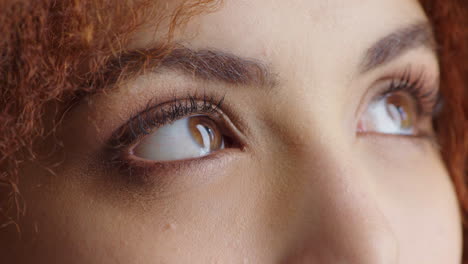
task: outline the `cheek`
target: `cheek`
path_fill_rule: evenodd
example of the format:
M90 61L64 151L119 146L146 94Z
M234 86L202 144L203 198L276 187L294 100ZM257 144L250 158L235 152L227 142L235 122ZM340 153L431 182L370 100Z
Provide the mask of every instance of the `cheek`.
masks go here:
M70 254L80 256L78 263L116 263L111 260L128 263L191 263L196 260L204 263L217 260L234 260L243 255L248 256L251 261L254 255L263 254L262 259L272 259L268 252L262 252L258 249L265 248L269 236L265 235L271 231L266 223L271 216L265 204L265 198L260 193L263 188L260 183L255 181L255 177L259 172L254 169L255 163L243 159L225 167L223 174L216 170L207 172L203 175L196 171L182 176L195 178L208 177L213 179L187 189L182 192L166 197L157 197L149 193L127 191L123 192L103 187L96 188L96 183L84 181L76 174L70 173L65 176L71 179L79 179L75 182L61 183L62 193L56 194L60 202L54 206L65 214L55 226L58 230L66 231L66 237L55 240L63 242L57 247L62 247L65 256ZM98 178L103 175L94 174L89 176ZM74 208L71 210L63 210L63 208Z
M396 147L389 144L379 145L379 150L373 149L368 153L374 154L366 159L373 161L368 163L375 167L370 169L376 172L375 175L378 179L376 190L378 197L379 205L399 240L400 246L400 259L408 260L412 263L459 263L457 257L461 255L460 247L461 243L461 222L458 210L456 196L449 176L438 156L431 150L409 147L400 144ZM389 164L398 164L398 166L389 166ZM388 150L383 153L380 149Z
M407 184L412 184L413 188L409 193L399 192L395 192L397 199L391 201L387 201L388 217L392 223L401 240L401 255L409 258L416 255L422 256L426 255L427 261L436 259L447 260L454 256L459 256L460 234L460 221L457 208L457 204L450 184L439 176L446 175L443 171L434 164L414 172L425 177L420 181L413 181L409 180ZM427 249L433 249L434 253L428 254ZM410 177L418 176L414 174L407 175L401 174ZM451 262L446 263L456 263L456 258Z
M342 180L349 180L350 190L359 191L371 185L369 196L376 201L348 201L351 206L373 203L380 210L397 240L400 260L404 263L458 263L456 257L460 255L460 221L453 189L448 176L437 156L432 152L392 141L378 141L362 145L353 152L365 172L365 177L333 173L338 164L338 155L330 154L329 162L324 160L324 152L317 152L316 159L312 159L309 152L274 151L281 154L261 155L262 159L254 160L250 157L243 157L225 167L222 174L214 169L204 173L196 172L182 176L191 178L206 177L212 178L173 197L159 198L139 192L122 191L92 179L105 178L97 172L85 174L79 164L66 164L68 169L40 188L24 189L29 207L31 226L37 219L40 233L29 238L46 242L37 244L37 255L47 259L45 252L59 252L63 262L70 263L70 257L78 263L151 263L155 261L170 263L191 263L194 259L212 261L234 259L244 256L254 263L272 263L279 258L276 254L290 250L291 245L304 245L304 241L310 240L310 248L320 248L325 240L342 239L341 234L360 235L349 229L349 219L357 217L350 214L345 222L338 221L339 212L346 210L341 202L348 200L337 197L336 186ZM331 218L323 219L316 211L330 212L332 201L336 201L336 213L323 214ZM335 236L331 231L335 231L340 223L342 227ZM38 168L33 168L28 173L33 175ZM357 178L367 183L355 183ZM357 229L363 223L355 223ZM331 165L321 167L323 162ZM38 183L28 182L32 187ZM331 232L326 232L328 223ZM352 174L350 169L343 172ZM360 231L366 232L366 227Z

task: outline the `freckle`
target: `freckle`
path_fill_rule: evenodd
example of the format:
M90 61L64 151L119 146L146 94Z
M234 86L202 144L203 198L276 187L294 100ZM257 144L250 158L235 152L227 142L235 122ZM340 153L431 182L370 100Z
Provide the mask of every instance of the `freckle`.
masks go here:
M129 245L129 242L125 240L121 240L121 245L125 247Z
M165 229L168 230L176 230L177 228L176 224L172 223L168 223L167 225L166 223Z

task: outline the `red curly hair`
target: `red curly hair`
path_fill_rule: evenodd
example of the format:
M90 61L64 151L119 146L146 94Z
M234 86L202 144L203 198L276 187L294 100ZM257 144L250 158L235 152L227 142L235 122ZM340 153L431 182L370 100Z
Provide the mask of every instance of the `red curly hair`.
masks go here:
M422 5L432 23L438 45L439 59L441 67L441 91L445 101L444 109L441 115L434 120L442 155L455 187L459 201L464 228L463 237L464 244L463 257L463 263L468 263L468 218L468 195L467 191L468 163L468 100L467 95L468 85L468 3L463 0L437 1L432 0L420 0Z
M55 110L51 123L43 119L50 103L57 102L66 106L85 94L98 92L107 83L117 81L125 76L125 69L117 76L106 76L103 66L123 51L131 33L149 19L156 20L170 19L166 44L161 47L159 56L163 57L171 48L170 41L174 31L194 15L211 10L218 4L216 0L185 0L168 16L165 7L151 1L73 0L0 0L0 31L2 35L0 45L0 228L13 224L23 210L23 204L20 199L20 183L18 179L18 169L23 162L40 160L42 151L36 144L53 133L53 127L59 124L60 112ZM441 67L441 91L445 100L445 107L434 122L441 148L441 153L455 186L464 222L464 240L468 239L468 198L466 178L468 174L468 102L467 98L468 76L468 3L464 0L419 0L432 23L436 37ZM464 263L468 263L468 246L464 245Z

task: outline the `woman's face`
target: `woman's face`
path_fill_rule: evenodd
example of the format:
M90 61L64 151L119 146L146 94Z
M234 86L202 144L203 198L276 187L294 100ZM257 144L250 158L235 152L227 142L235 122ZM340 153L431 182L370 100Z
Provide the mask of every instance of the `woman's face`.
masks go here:
M416 0L295 1L267 0L227 0L216 11L192 18L186 28L177 31L175 39L181 46L162 63L158 70L148 71L107 92L84 99L69 111L58 134L63 141L63 162L54 169L56 176L35 164L24 165L21 172L22 194L28 208L22 226L22 242L16 242L16 235L4 236L2 257L17 263L386 263L459 263L461 254L461 230L455 195L432 135L431 114L435 106L439 71L427 19ZM148 23L144 29L135 33L130 49L157 47L158 37L154 24Z

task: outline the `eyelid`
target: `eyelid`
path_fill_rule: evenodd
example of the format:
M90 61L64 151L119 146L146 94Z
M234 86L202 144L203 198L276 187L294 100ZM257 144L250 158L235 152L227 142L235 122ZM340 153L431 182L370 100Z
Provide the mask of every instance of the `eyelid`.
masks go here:
M186 170L191 171L198 170L204 167L200 165L209 161L224 162L224 158L225 158L234 153L242 152L242 150L232 148L221 150L212 154L200 157L179 160L165 161L148 161L140 158L136 158L127 152L121 152L119 158L113 162L118 162L118 169L120 173L126 176L130 175L131 176L128 180L137 184L144 184L150 182L160 185L161 181L167 181L164 179L158 179L161 177L154 177L154 173L158 172L166 174L174 175Z
M219 123L221 131L226 137L234 139L236 143L234 146L244 152L247 145L246 137L244 135L231 120L229 116L222 110L221 104L224 100L224 95L221 99L215 100L214 97L202 96L193 96L189 95L181 98L175 98L170 101L159 103L149 103L146 108L135 115L115 132L108 143L106 152L110 154L109 161L112 164L125 174L132 173L140 174L150 169L179 166L188 163L194 163L196 159L192 159L173 161L146 161L133 156L131 150L146 136L153 130L177 120L195 115L206 115L213 119ZM167 110L168 115L162 120L155 120L151 127L146 126L149 120L154 119L157 113L163 113ZM214 153L207 156L215 156L218 154ZM207 160L202 157L197 159ZM193 107L195 103L198 107ZM225 152L225 149L219 152Z
M421 116L432 116L441 97L439 92L438 85L430 84L428 81L424 71L422 71L417 75L411 72L411 68L407 68L407 69L400 78L392 78L390 81L390 87L384 95L384 96L395 92L406 92L412 96L418 104L418 114Z
M391 140L391 144L395 142L395 140L399 140L399 143L403 143L410 144L415 147L420 148L425 151L428 146L433 149L440 149L440 146L437 137L434 133L424 133L420 135L404 135L406 136L395 134L385 134L373 132L369 132L363 134L358 137L360 138L364 138L368 140L376 141L377 143L381 143L382 139L385 140Z
M436 76L427 74L425 67L413 67L409 65L402 70L395 71L378 79L372 83L370 87L361 98L359 105L356 112L357 119L354 125L356 129L357 134L364 134L369 132L361 133L357 128L362 116L367 110L371 102L383 98L390 93L401 91L409 93L418 104L423 104L422 108L418 116L417 122L420 123L428 118L433 118L438 112L438 107L440 100L438 72ZM403 81L409 84L417 84L412 91L403 85L400 88L398 83ZM425 136L433 138L433 135L427 135ZM391 135L394 136L402 136L400 135ZM392 82L394 87L392 88Z
M195 112L191 114L178 118L174 121L201 115L203 116L207 116L211 119L216 123L219 124L219 128L222 135L230 139L234 139L240 142L238 134L240 134L237 129L227 116L219 109L209 112L201 112L199 113ZM151 132L150 133L139 136L133 140L130 144L125 147L127 153L133 155L133 151L138 144L147 136L150 136ZM161 124L160 126L152 128L152 131L156 131L160 128L173 122L171 121L166 124ZM244 145L241 143L237 143L235 144L230 144L231 147L238 147L240 148ZM146 160L149 163L157 163L155 162L163 163L172 162L170 161L152 161ZM145 159L141 158L137 158L133 157L133 159L137 159L143 162L145 161ZM181 160L174 160L174 162L181 161ZM193 158L189 158L189 160ZM181 159L186 160L188 159Z
M432 98L440 98L439 85L439 80L438 73L435 77L423 69L419 69L410 65L401 70L392 72L383 76L379 78L370 85L370 89L367 90L363 97L361 101L360 105L363 106L368 102L373 99L377 96L385 96L385 92L389 90L388 87L393 82L398 81L407 78L411 84L416 81L419 82L418 88L420 88L420 92L425 94L432 95Z
M212 97L208 97L204 95L200 97L196 95L188 95L184 97L175 97L171 100L163 102L156 102L157 98L149 101L144 109L132 115L130 119L113 133L108 143L112 146L120 146L123 144L128 145L149 133L148 129L153 130L159 127L170 123L183 117L196 114L225 115L220 106L224 100L224 96L217 100Z
M178 195L213 181L217 181L223 178L227 174L221 173L230 168L229 165L244 157L244 153L241 149L231 148L198 158L175 161L161 162L148 162L134 159L128 157L129 153L119 153L120 157L104 164L105 168L113 178L112 182L116 182L123 191L135 193L135 195L150 195L156 199L172 199ZM219 171L218 175L207 174L207 169L210 171Z

